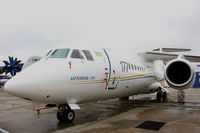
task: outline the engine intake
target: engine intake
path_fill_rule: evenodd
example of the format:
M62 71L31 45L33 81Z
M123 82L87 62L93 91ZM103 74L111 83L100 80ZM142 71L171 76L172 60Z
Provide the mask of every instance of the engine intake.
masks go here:
M190 62L184 59L175 59L171 61L167 64L165 71L165 78L169 86L175 89L182 90L190 88L193 84L194 80L194 71L190 64Z

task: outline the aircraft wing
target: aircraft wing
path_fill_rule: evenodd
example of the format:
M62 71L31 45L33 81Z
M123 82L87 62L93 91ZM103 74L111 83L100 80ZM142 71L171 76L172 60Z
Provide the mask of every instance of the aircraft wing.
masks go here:
M146 52L140 53L140 57L141 56L147 60L149 61L160 60L169 61L178 57L180 54L177 53L173 53L159 52L149 51L151 52ZM200 56L195 55L191 55L181 54L182 55L186 58L184 59L186 59L191 62L200 62Z

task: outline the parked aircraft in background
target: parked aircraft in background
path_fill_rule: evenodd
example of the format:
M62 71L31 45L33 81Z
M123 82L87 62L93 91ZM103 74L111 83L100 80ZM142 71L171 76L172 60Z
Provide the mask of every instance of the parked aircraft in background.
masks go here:
M12 77L8 75L0 75L0 88L2 88L7 81Z
M194 65L193 63L195 70L195 74L196 72L195 77L195 81L193 87L194 88L198 89L199 87L200 89L200 64L199 63L197 64L196 62Z
M33 64L38 61L43 57L40 56L32 56L28 58L28 59L24 64L22 68L22 70Z
M19 59L13 57L9 57L9 60L8 61L4 60L4 62L3 60L4 66L1 66L0 69L0 87L3 87L4 85L11 77L16 75L16 73L20 72L23 65L23 63L21 63L21 60L17 60Z
M29 100L50 104L55 104L58 108L57 116L58 120L63 121L72 122L76 116L73 110L80 109L78 104L88 102L124 97L128 97L134 95L152 93L158 91L157 98L161 98L163 95L160 89L165 90L162 84L163 80L166 80L167 84L171 87L178 90L184 90L192 87L195 79L195 74L193 66L190 64L193 62L200 62L200 56L197 56L160 51L153 51L138 53L130 50L131 56L128 53L111 49L98 47L86 47L84 43L78 43L73 42L69 43L66 43L51 49L45 57L22 71L6 83L5 87L5 91L16 96ZM102 44L96 44L96 46L100 46Z

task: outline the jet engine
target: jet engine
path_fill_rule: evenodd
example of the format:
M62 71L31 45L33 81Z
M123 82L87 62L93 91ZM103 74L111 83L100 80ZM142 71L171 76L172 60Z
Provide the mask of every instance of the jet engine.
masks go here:
M164 74L165 76L166 81L170 87L175 88L173 89L181 90L188 89L193 85L195 78L195 74L190 62L185 59L183 58L185 57L178 57L178 58L171 61L166 65Z

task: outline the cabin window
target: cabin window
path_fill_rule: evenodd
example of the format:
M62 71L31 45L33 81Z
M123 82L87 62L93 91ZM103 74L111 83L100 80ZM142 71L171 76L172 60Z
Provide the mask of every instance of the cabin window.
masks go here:
M134 64L134 69L137 70L136 64L135 66Z
M70 49L57 49L48 57L51 58L67 58L68 52L69 54Z
M86 50L82 50L85 55L87 59L87 60L92 61L94 61L94 59L90 51Z
M131 65L129 63L128 66L129 70L131 70Z
M80 59L84 59L79 50L78 49L74 49L72 52L71 57L72 58Z

